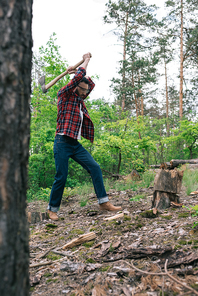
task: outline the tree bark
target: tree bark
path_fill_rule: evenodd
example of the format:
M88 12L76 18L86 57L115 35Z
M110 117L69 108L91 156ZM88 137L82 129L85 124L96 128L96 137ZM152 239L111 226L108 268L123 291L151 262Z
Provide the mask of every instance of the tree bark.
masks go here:
M31 68L32 46L31 26L32 20L32 0L1 0L0 7L0 113L0 296L20 296L29 295L29 276L28 272L29 258L28 235L28 227L26 213L26 197L27 169L29 150L29 140L30 112L29 108L31 88Z
M183 0L181 0L181 26L180 43L180 85L179 102L179 116L181 120L183 116L183 59L184 61L183 52Z
M170 207L171 202L178 204L180 203L179 198L177 194L180 192L182 184L182 180L184 171L177 171L177 169L171 170L166 170L162 169L156 174L154 182L154 190L152 204L152 208L163 209Z
M169 118L169 107L168 92L168 83L167 79L168 81L167 72L167 66L165 58L164 57L165 71L165 84L166 92L165 90L166 94L166 113L167 125L166 123L167 129L167 136L169 136L169 120L168 122Z
M123 57L123 68L122 85L123 92L122 99L122 111L124 111L125 105L126 96L125 93L125 69L126 53L126 45L127 41L128 29L128 11L126 14L125 28L124 37Z

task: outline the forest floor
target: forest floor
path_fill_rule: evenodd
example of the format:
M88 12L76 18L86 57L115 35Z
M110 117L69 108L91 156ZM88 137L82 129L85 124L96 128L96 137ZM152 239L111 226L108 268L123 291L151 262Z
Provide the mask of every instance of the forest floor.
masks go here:
M40 295L44 296L55 295L77 295L81 296L86 295L100 296L111 295L137 296L198 295L198 226L192 228L194 222L198 221L197 216L193 217L188 209L192 206L198 205L198 194L186 196L184 186L179 196L183 207L171 207L154 215L149 216L153 191L153 187L139 189L137 192L131 190L121 191L110 190L107 194L111 197L110 201L115 205L122 206L122 211L118 213L101 212L98 206L96 196L91 194L85 207L80 206L80 195L70 196L63 199L59 215L59 221L44 220L34 224L30 224L30 296ZM63 246L81 235L94 231L96 236L94 240L86 242L74 247L63 250ZM47 202L37 201L28 203L27 211L32 212L46 212ZM111 220L104 220L122 212L124 216ZM183 287L181 283L193 288L195 292ZM164 267L167 262L167 269Z

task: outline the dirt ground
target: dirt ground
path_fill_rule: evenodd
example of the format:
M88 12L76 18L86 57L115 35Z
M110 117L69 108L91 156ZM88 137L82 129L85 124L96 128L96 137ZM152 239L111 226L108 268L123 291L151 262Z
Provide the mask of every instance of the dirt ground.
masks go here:
M185 207L171 207L164 211L158 212L156 216L146 211L150 210L153 191L153 187L140 189L135 192L130 190L120 191L110 190L109 195L113 204L122 206L123 216L112 220L103 220L119 213L100 212L95 195L90 195L86 206L80 207L80 196L71 196L63 200L59 215L60 219L56 222L46 220L30 225L30 296L40 295L44 296L55 295L91 295L95 296L116 295L137 296L198 295L198 227L192 228L193 222L197 221L197 217L193 217L187 207L198 205L198 195L186 196L183 186L180 196L180 201ZM82 235L93 231L96 236L94 240L86 242L77 246L63 250L63 245ZM33 212L45 212L48 203L38 201L29 203L27 210ZM194 289L195 293L184 287L180 283L185 284ZM132 198L140 196L144 197L133 202ZM168 275L164 275L165 271L175 279L171 279ZM165 270L165 261L167 265L167 270Z

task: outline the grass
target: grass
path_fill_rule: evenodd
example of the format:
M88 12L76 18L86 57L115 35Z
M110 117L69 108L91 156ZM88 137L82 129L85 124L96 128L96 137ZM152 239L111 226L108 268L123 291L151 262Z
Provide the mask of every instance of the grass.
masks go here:
M141 187L148 188L149 186L153 186L154 176L155 178L155 173L151 171L147 171L143 173L142 172L140 180L136 181L134 180L126 181L122 180L122 181L118 180L118 181L106 179L104 179L104 183L106 191L107 193L110 189L114 189L117 191L121 191L130 190L134 191L139 190L137 189ZM79 202L81 207L83 207L87 205L88 199L88 195L93 194L95 194L94 190L93 185L92 183L87 183L80 186L73 188L66 187L64 190L63 197L63 198L67 198L68 196L75 195L80 195L80 197ZM32 201L37 200L49 201L50 191L51 193L51 188L40 188L36 191L31 189L28 190L27 195L28 202Z
M186 194L189 195L190 195L190 193L196 190L197 190L198 186L198 170L190 170L188 169L184 171L183 179L183 183L186 188Z
M144 198L145 198L145 194L141 194L143 195L137 195L129 199L131 201L138 201Z

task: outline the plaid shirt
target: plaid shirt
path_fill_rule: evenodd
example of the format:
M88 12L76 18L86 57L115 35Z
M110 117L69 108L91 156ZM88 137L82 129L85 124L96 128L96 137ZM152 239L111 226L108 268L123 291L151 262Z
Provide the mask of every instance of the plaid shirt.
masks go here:
M72 80L65 86L59 90L58 95L58 101L57 105L58 109L57 122L56 134L59 133L64 133L65 135L75 139L77 139L79 130L81 124L80 107L80 103L82 106L83 116L83 120L81 134L83 137L89 140L93 143L94 137L94 126L91 120L86 107L83 100L86 98L93 89L95 85L91 79L92 78L87 78L89 82L88 87L89 91L82 99L73 91L78 85L86 74L85 68L79 67L78 70Z

